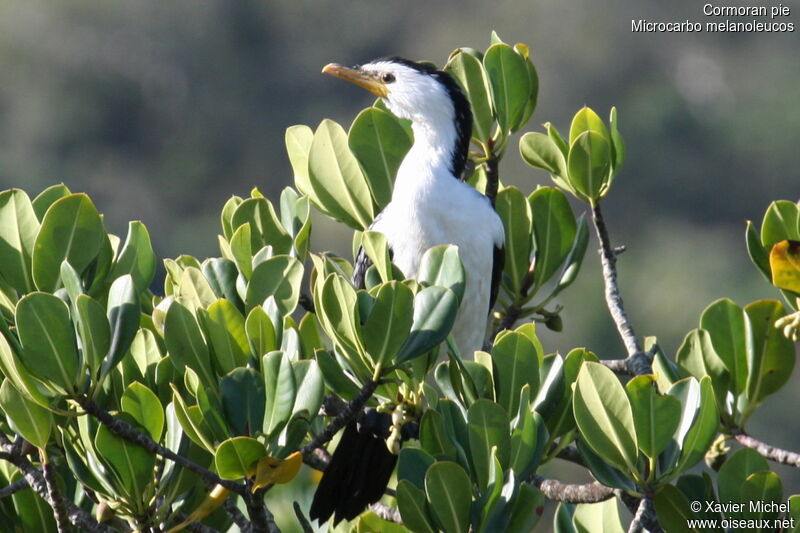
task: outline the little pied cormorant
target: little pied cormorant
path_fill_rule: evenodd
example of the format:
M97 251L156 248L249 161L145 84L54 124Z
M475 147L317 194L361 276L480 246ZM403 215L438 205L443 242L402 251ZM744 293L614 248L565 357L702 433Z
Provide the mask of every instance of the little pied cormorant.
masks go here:
M443 244L457 244L466 275L464 294L452 332L457 348L467 357L483 347L487 317L495 301L503 267L504 228L489 199L461 179L467 160L472 127L472 115L469 102L455 81L446 73L433 67L396 57L377 59L354 69L331 63L322 72L355 84L382 98L389 110L397 116L411 121L414 143L399 167L390 202L369 227L386 235L394 263L409 279L416 276L423 254L431 247ZM368 505L380 499L398 458L388 450L384 441L388 434L388 415L368 410L347 427L316 492L309 516L323 523L333 514L335 523L342 519L354 519ZM353 282L359 288L364 288L364 276L371 263L362 249L358 251Z

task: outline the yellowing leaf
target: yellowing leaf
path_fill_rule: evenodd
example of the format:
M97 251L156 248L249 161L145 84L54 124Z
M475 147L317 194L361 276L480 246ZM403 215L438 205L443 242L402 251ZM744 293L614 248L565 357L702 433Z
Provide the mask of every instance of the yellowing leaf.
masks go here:
M800 241L788 240L784 240L777 243L773 246L769 256L770 266L772 273L772 284L778 288L800 293Z
M191 523L202 520L213 512L224 503L228 496L229 490L220 485L216 485L209 495L204 500L184 521L167 531L167 533L174 533L182 530Z
M302 464L302 454L298 451L293 453L283 460L268 456L262 458L257 462L256 473L252 490L254 492L261 488L271 484L281 484L290 482L298 473Z

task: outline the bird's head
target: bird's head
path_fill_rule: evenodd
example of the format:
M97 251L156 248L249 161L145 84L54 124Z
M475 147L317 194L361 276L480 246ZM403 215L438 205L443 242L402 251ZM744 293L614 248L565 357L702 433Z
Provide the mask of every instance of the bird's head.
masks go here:
M326 65L321 72L355 84L382 98L389 110L400 118L410 119L415 127L415 136L418 127L439 137L448 138L448 148L453 158L452 169L457 176L463 169L472 128L472 115L469 102L454 79L445 72L427 64L414 62L398 57L377 59L357 67L347 67L333 63Z

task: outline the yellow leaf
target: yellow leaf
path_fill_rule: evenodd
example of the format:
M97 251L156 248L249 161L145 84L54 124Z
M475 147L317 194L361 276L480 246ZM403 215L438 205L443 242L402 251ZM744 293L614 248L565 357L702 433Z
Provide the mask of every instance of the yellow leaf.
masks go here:
M278 484L287 483L293 479L297 474L302 464L302 455L299 451L293 453L283 460L267 456L260 459L257 464L256 473L252 490L254 491L271 484Z
M777 243L773 246L769 257L772 274L772 284L778 288L795 292L800 293L800 241L783 240Z
M224 503L228 496L229 490L220 485L216 485L211 492L198 507L195 511L190 514L184 521L167 531L167 533L174 533L180 531L190 524L197 521L201 520L206 517Z

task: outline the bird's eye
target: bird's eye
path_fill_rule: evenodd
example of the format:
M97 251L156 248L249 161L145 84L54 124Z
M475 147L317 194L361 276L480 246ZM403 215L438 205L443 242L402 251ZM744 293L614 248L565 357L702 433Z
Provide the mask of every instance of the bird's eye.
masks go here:
M381 74L381 80L385 83L391 83L395 81L395 77L392 73L386 72Z

